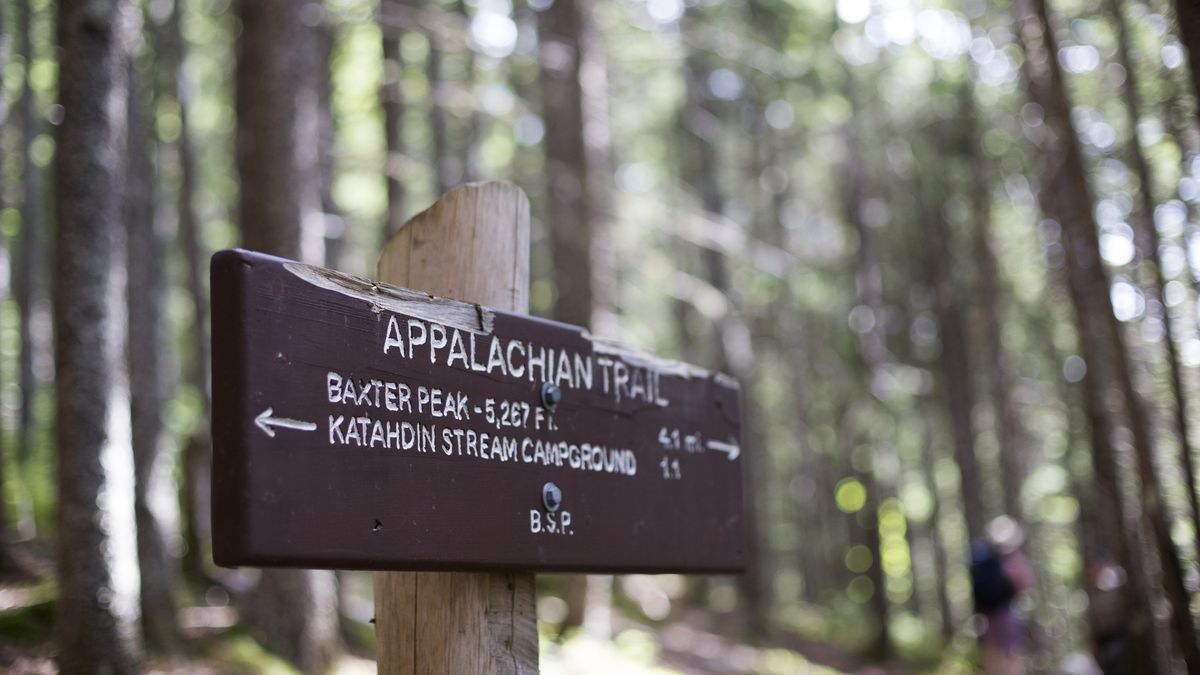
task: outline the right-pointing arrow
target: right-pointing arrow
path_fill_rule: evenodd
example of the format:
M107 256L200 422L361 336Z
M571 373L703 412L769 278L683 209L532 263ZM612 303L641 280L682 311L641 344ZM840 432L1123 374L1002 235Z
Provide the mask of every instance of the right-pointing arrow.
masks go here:
M727 454L729 460L735 460L740 454L740 449L738 445L731 443L727 443L713 440L709 440L706 445L709 450L721 452Z

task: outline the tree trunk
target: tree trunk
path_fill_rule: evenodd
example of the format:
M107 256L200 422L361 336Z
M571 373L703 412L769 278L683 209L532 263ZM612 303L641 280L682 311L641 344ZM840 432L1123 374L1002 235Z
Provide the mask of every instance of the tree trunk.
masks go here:
M1172 540L1165 504L1153 460L1154 442L1149 416L1133 381L1132 370L1121 329L1113 313L1108 275L1100 256L1092 196L1086 178L1082 154L1070 114L1070 105L1056 57L1058 51L1045 0L1020 0L1014 4L1018 35L1025 50L1024 70L1031 100L1041 105L1047 122L1039 140L1045 163L1039 198L1044 213L1055 215L1062 225L1065 241L1067 284L1080 326L1080 346L1090 374L1096 373L1094 396L1105 398L1110 390L1119 393L1139 473L1142 511L1150 526L1159 561L1162 586L1171 609L1171 627L1175 645L1191 673L1200 673L1200 652L1189 607L1190 596L1184 583L1183 567ZM1123 426L1102 399L1096 412L1105 425L1101 433L1113 439Z
M9 465L26 472L33 453L34 411L41 383L36 375L35 364L43 351L39 340L34 340L33 323L40 311L43 300L43 252L41 239L43 223L43 171L34 162L32 156L33 141L41 131L35 94L27 71L17 105L16 120L21 130L21 167L20 240L15 262L15 276L13 285L19 320L18 334L20 345L18 369L19 392L15 452L16 463ZM17 4L17 52L30 64L33 54L31 37L31 10L29 0L20 0ZM36 530L32 513L32 497L18 499L18 527L24 535L32 536ZM28 486L22 492L29 495Z
M6 21L7 17L0 13L0 72L4 72L8 65L11 53L11 43L10 30ZM0 97L0 128L7 122L9 111L7 97Z
M479 180L481 176L481 163L479 151L483 130L483 120L477 83L477 66L475 53L471 48L468 40L462 51L462 57L465 62L463 66L463 88L469 92L471 104L467 116L463 141L458 158L462 182L470 182ZM468 31L471 20L471 10L466 0L456 0L456 12Z
M451 166L452 157L449 145L445 106L446 95L443 84L441 36L434 27L425 32L428 44L425 66L425 71L429 93L429 103L430 165L433 171L436 194L442 195L457 183L459 177L454 175Z
M552 314L557 320L583 326L590 326L592 307L591 285L589 171L584 139L583 92L579 76L583 52L583 35L586 9L579 0L558 0L537 15L543 111L543 119L547 120L544 144L549 233L554 266L555 297Z
M862 109L859 104L854 75L847 65L843 92L850 104L851 114L840 130L843 159L837 170L838 205L843 223L852 230L857 239L852 266L857 306L864 309L867 320L851 326L855 333L854 367L865 396L865 404L875 414L890 415L889 403L878 393L877 384L886 376L891 358L884 329L884 306L882 269L873 233L862 217L862 206L869 196L868 176L862 160L864 135ZM880 661L891 656L892 644L889 628L890 604L886 595L878 521L878 507L882 501L873 466L877 438L868 430L861 439L870 445L870 466L855 470L867 491L867 499L857 519L860 528L866 532L862 542L872 553L872 563L867 573L873 587L870 606L879 626L869 652Z
M784 491L790 498L785 517L797 533L800 543L794 562L802 580L799 599L812 604L820 601L815 591L822 588L821 556L823 543L818 534L826 523L821 514L821 506L829 496L819 488L819 457L811 440L813 407L811 393L814 374L810 361L814 340L801 309L804 302L791 283L778 279L778 298L772 311L759 316L763 333L774 338L773 349L788 368L786 383L790 389L787 407L793 414L789 435L795 442L795 456L788 468ZM803 142L799 135L771 128L765 121L766 95L759 95L754 102L755 109L760 112L751 132L757 140L749 171L757 177L786 166L788 155L783 151ZM782 215L792 194L787 184L764 195L764 204L755 218L754 233L768 245L782 251L789 249L789 234Z
M870 651L871 655L878 660L886 660L891 656L892 648L889 626L891 612L889 599L886 590L886 574L883 568L881 537L879 526L879 510L884 499L881 487L876 477L873 457L878 451L879 447L871 447L872 459L866 469L854 472L866 489L867 497L863 507L856 515L855 520L864 545L871 551L872 557L871 564L864 576L871 581L872 591L869 601L872 618L878 623L876 637Z
M381 31L384 63L383 79L380 91L381 106L384 116L384 131L387 153L385 168L387 202L385 220L382 230L382 241L386 243L399 229L405 221L406 173L404 130L405 103L402 86L404 67L404 62L400 47L401 32L381 21L380 26ZM386 16L388 7L399 6L397 0L383 0L380 14Z
M58 526L56 632L60 673L136 673L139 654L139 602L128 384L125 368L125 265L120 210L125 133L126 65L137 19L130 2L87 2L66 0L58 4L59 98L66 112L57 134L55 172L57 229L54 300L56 358Z
M1187 51L1190 76L1195 101L1200 101L1200 5L1193 0L1173 0L1179 36ZM1195 113L1200 120L1200 108L1196 108Z
M937 171L934 175L935 184L917 182L915 189L919 220L928 228L925 264L926 280L933 293L933 308L938 324L938 335L941 351L937 363L939 390L949 420L954 449L954 459L960 475L960 492L968 539L975 540L984 537L988 515L983 500L983 481L975 446L976 426L974 421L975 395L975 364L970 348L971 343L965 303L952 264L957 258L954 242L954 234L948 222L943 183L949 181L949 174ZM931 146L935 152L945 155L953 151L936 128L929 132Z
M333 192L336 173L336 130L332 107L333 85L332 61L336 38L334 28L327 20L317 27L319 73L318 80L318 178L324 242L324 266L333 269L339 269L344 246L345 224L341 213L334 199Z
M4 579L10 575L18 573L19 567L12 555L8 545L11 538L12 519L7 499L0 498L0 578ZM6 431L0 423L0 496L6 495L8 491L7 485L11 480L8 475L8 466L7 455L10 450L9 446L3 442L3 437ZM8 245L2 246L7 252Z
M1084 394L1084 408L1091 445L1092 480L1088 482L1092 508L1087 511L1083 527L1094 526L1096 539L1103 548L1093 553L1111 555L1127 573L1128 582L1122 590L1124 596L1123 605L1132 609L1126 622L1126 635L1139 662L1145 661L1148 672L1163 675L1172 672L1170 640L1157 630L1155 608L1158 603L1156 589L1146 564L1145 546L1141 534L1141 513L1133 513L1121 487L1115 449L1107 435L1104 419L1106 408L1102 385L1088 372L1079 384ZM1089 500L1081 499L1081 507Z
M0 579L3 579L16 568L12 559L12 555L8 548L8 542L11 538L10 534L11 526L11 517L8 513L8 504L6 499L0 503ZM7 493L8 473L6 464L8 451L3 437L6 431L4 424L0 423L0 496ZM4 251L8 252L8 244L5 238L0 238L0 245L4 246ZM0 33L0 42L5 34ZM0 380L0 386L5 383Z
M177 104L180 126L174 154L179 183L175 197L178 223L177 235L185 265L185 289L191 304L191 355L186 377L201 399L201 417L196 430L186 442L181 453L182 469L182 533L184 538L183 569L189 579L203 579L208 562L211 537L210 494L211 441L208 427L210 411L210 350L207 324L209 312L205 281L208 261L201 242L198 218L193 202L196 186L195 160L189 126L191 85L185 68L186 48L181 32L182 0L173 0L165 22L155 33L156 60L160 69L158 75L159 96L173 98Z
M971 174L970 193L972 218L971 245L977 275L975 304L978 309L979 329L974 336L979 347L981 362L987 373L987 394L992 411L994 431L998 445L1004 510L1010 516L1025 523L1020 499L1028 460L1025 427L1020 413L1012 396L1011 364L1003 351L1003 308L1000 288L1001 272L998 266L991 234L992 223L991 208L992 204L986 153L983 149L973 86L966 85L963 92L963 124L961 142L970 152Z
M243 29L239 38L236 80L236 106L238 121L238 168L241 180L240 219L245 247L255 250L315 264L323 260L324 224L321 216L317 149L319 54L316 32L309 22L314 5L303 0L242 0L237 6ZM323 671L336 651L337 623L335 580L331 571L265 569L258 586L242 603L250 631L267 647L309 672Z
M589 253L589 290L591 310L590 325L593 332L600 336L612 337L617 334L618 277L617 254L614 233L613 168L607 52L603 36L593 21L584 19L580 46L579 80L582 94L583 145L585 154Z
M982 480L975 449L973 366L968 347L968 335L963 307L956 291L957 283L948 268L952 253L948 242L950 231L940 208L936 208L925 217L931 218L934 228L931 239L937 243L933 248L936 252L930 261L934 275L935 312L938 318L941 355L938 361L941 373L941 390L949 418L954 445L954 458L960 474L960 491L968 536L972 540L983 537L987 518L982 499Z
M947 641L953 638L956 630L956 622L948 588L948 555L942 532L941 520L942 516L942 500L939 490L934 469L935 463L934 435L932 425L927 419L923 424L922 442L920 458L924 479L931 494L931 506L929 514L927 533L932 549L931 553L934 571L941 635Z
M323 259L324 228L321 220L317 143L319 123L319 43L315 29L305 21L312 19L314 5L306 0L271 0L264 2L241 0L237 6L243 29L239 38L236 77L236 109L238 121L237 163L242 185L239 212L245 246L254 250L319 264Z
M883 318L882 275L871 231L861 217L860 207L866 200L866 175L860 159L860 132L853 118L842 129L845 158L841 167L839 182L842 216L859 239L853 262L857 303L870 312L869 328L857 331L856 360L862 377L863 389L871 401L875 401L874 384L883 376L889 358L882 324ZM882 560L876 512L880 502L877 483L869 470L857 472L868 489L868 498L863 510L875 510L859 524L868 531L864 543L871 550L872 562L869 572L874 589L871 606L879 623L879 629L871 651L880 660L891 654L891 642L888 627L889 606L883 585ZM866 442L873 443L874 439L867 437ZM853 91L849 99L854 100Z
M700 277L726 299L726 311L706 331L710 336L712 364L717 370L728 373L740 382L744 393L742 458L747 488L745 520L748 568L738 581L741 600L745 603L746 633L756 639L769 629L770 599L767 588L767 560L761 530L764 456L760 455L756 408L749 397L756 391L753 349L749 330L739 313L738 299L730 284L724 253L705 248L700 253ZM690 52L684 62L685 99L680 112L681 127L678 170L684 184L699 197L698 213L710 220L723 219L724 199L717 178L719 160L717 142L722 122L708 95L705 83L711 70L703 53ZM696 31L702 20L699 8L688 7L680 27L685 34ZM693 310L684 306L678 318L685 327ZM683 344L696 341L694 335L686 335Z
M1183 86L1178 77L1168 74L1163 80L1163 89L1158 106L1151 110L1152 116L1156 111L1165 123L1165 129L1174 142L1182 158L1181 167L1182 175L1187 175L1190 171L1190 158L1200 152L1200 133L1192 114L1192 105L1184 99ZM1196 205L1183 199L1177 186L1171 195L1187 204L1187 221L1180 239L1185 250L1188 242L1200 237L1200 227L1196 225L1198 209ZM1200 275L1195 265L1188 262L1186 280L1192 292L1192 300L1200 296Z
M999 452L1004 511L1011 517L1022 522L1026 522L1021 496L1028 459L1025 444L1024 425L1012 395L1011 364L1004 354L1002 332L1003 328L1001 300L997 285L1000 274L989 234L990 216L976 212L973 247L975 264L978 271L977 302L980 320L979 345L982 358L987 370L988 395Z
M605 171L607 148L587 144L587 124L607 126L606 110L602 105L604 73L602 58L588 23L588 0L561 0L537 15L542 93L543 119L554 122L546 124L544 173L548 203L551 252L554 262L555 298L551 315L557 320L594 329L593 320L597 313L593 288L600 279L593 265L597 263L608 273L603 282L611 285L614 271L606 254L611 248L593 239L604 218L600 211L608 205ZM611 586L611 576L589 579L582 575L573 575L566 578L568 612L562 629L584 625L594 637L601 638L611 632L609 600L603 589ZM600 86L585 88L581 76L587 67ZM604 327L611 332L614 328L611 321ZM613 315L612 307L606 307L608 318Z
M1080 494L1080 529L1092 527L1094 532L1085 532L1080 541L1096 540L1101 549L1083 552L1094 557L1112 557L1127 574L1122 604L1131 609L1124 625L1136 662L1144 662L1148 673L1163 675L1171 672L1171 641L1166 621L1158 619L1155 608L1161 604L1155 579L1147 563L1147 547L1142 536L1142 515L1123 490L1117 451L1106 429L1110 398L1095 372L1088 369L1079 383L1072 385L1064 379L1056 379L1058 398L1070 408L1081 408L1085 424L1076 423L1068 412L1068 447L1073 447L1072 437L1079 436L1086 438L1091 462L1091 474L1078 483L1087 486L1087 494ZM1034 334L1050 335L1055 318L1051 304L1052 297L1048 293L1030 322L1029 330ZM1050 340L1041 344L1042 357L1049 363L1061 363L1064 357ZM1077 331L1085 330L1082 317L1076 312L1073 321ZM1087 504L1092 506L1083 516Z
M790 520L800 542L795 562L802 578L801 601L816 602L820 541L814 537L824 526L818 511L820 502L827 497L818 486L818 454L810 441L812 406L810 399L810 389L813 376L809 363L811 342L803 318L795 308L800 306L800 300L789 293L784 293L781 305L787 308L776 315L773 329L776 335L788 336L787 344L781 346L789 370L786 382L791 391L788 407L794 413L794 425L790 430L796 449L796 457L789 476L787 492L791 498Z
M145 110L154 110L152 90L140 81L138 69L131 63L129 70L127 164L124 199L124 214L127 228L128 282L128 357L131 392L131 416L135 482L134 487L143 634L149 648L162 652L172 652L176 645L176 604L173 590L176 576L167 538L178 522L174 490L174 455L161 417L165 400L163 364L163 310L166 282L163 265L167 243L156 220L156 175L146 142L151 132L146 123Z
M1153 175L1136 130L1141 117L1138 89L1139 78L1136 65L1132 60L1130 39L1120 0L1106 0L1106 8L1116 28L1118 61L1126 73L1122 94L1129 126L1126 147L1129 163L1139 183L1134 216L1135 236L1148 280L1143 286L1148 311L1155 307L1160 309L1159 317L1163 326L1163 341L1173 399L1173 424L1178 443L1192 524L1195 532L1200 532L1200 501L1197 494L1197 472L1187 413L1188 401L1171 315L1165 303L1165 288L1168 281L1164 274L1160 251L1160 237L1154 221L1155 201Z

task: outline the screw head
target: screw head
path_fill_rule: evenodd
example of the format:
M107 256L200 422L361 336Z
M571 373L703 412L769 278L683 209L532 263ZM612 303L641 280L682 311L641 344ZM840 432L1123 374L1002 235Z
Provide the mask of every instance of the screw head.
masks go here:
M561 401L563 397L561 390L558 386L550 382L544 382L541 388L541 402L544 407L550 411L553 412Z
M547 482L542 489L542 502L547 511L554 513L561 507L563 494L561 490L554 482Z

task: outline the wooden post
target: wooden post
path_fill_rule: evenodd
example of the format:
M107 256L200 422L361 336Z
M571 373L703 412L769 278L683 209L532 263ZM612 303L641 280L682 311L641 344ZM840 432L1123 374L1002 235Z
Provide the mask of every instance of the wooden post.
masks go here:
M537 673L538 659L534 574L525 573L380 572L375 574L375 613L379 672L383 675L438 673ZM510 183L492 182L463 185L450 191L428 209L407 222L386 244L378 265L378 280L442 296L521 313L528 311L529 259L529 202L522 191Z

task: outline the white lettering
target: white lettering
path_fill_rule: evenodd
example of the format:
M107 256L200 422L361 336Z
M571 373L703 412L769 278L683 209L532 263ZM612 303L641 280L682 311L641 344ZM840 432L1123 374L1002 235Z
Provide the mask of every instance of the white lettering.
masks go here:
M456 359L461 360L463 369L468 366L466 346L459 330L455 329L452 334L449 354L447 360L446 366L453 366ZM473 333L471 337L473 344L474 338Z
M517 378L521 377L525 370L525 366L519 361L514 361L513 354L515 347L521 354L522 360L526 353L524 344L517 340L509 341L506 351L506 356L508 364L508 370L512 377Z
M446 330L445 326L435 323L431 323L429 329L430 359L430 363L437 363L437 353L439 349L444 349L448 343Z
M327 383L328 401L331 403L338 403L341 399L341 387L342 377L336 373L332 372L327 372Z
M385 337L384 354L387 355L392 347L396 347L402 357L408 357L404 350L404 344L401 335L399 323L395 315L390 315Z

